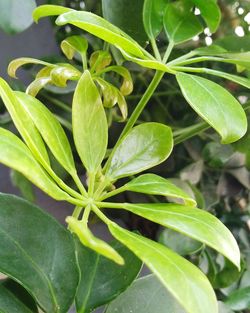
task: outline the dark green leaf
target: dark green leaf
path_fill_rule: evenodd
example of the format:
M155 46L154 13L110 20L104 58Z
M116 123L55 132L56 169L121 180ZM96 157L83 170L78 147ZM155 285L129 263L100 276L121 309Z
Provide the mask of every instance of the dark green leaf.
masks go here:
M133 312L138 313L153 313L151 312L164 313L168 312L171 313L185 313L184 309L180 306L174 297L166 290L161 282L153 275L149 275L142 278L138 279L123 293L119 296L110 304L109 304L105 313L112 313L116 312L123 313Z
M215 294L205 275L191 263L186 260L167 248L160 244L141 236L126 230L113 223L108 225L112 235L120 241L136 254L149 268L158 278L168 290L185 309L189 313L218 313L218 307Z
M124 186L125 190L142 193L148 194L159 195L167 197L176 198L180 199L184 201L184 203L194 206L196 205L196 203L194 199L193 199L187 194L168 180L154 174L144 174L132 180Z
M196 76L182 73L178 73L176 76L184 97L194 110L209 124L219 133L222 138L222 143L230 143L238 140L244 135L247 129L247 121L245 113L239 102L226 90L218 84L203 78Z
M250 287L246 287L246 288L239 289L230 294L230 295L226 302L227 306L231 308L233 310L239 311L241 310L250 309Z
M209 1L199 0L192 0L192 1L199 10L200 10L201 14L210 30L213 34L216 31L220 23L221 18L221 14L219 5L216 2L218 1L214 1L208 0Z
M81 273L81 279L78 288L76 298L76 304L77 312L90 312L95 308L109 302L116 297L129 286L136 277L141 268L141 261L131 252L127 248L116 241L112 242L111 245L125 260L125 265L122 266L118 265L104 257L84 247L77 240L76 245L78 262Z
M161 31L163 27L163 17L167 2L166 0L146 0L144 1L143 12L143 19L144 27L148 36L150 39L154 39Z
M170 155L173 146L172 131L168 126L158 123L145 123L133 128L123 139L115 151L108 168L106 174L111 180L115 180L119 178L135 174L145 170L163 162Z
M120 0L102 0L103 17L113 24L115 25L124 31L134 39L141 44L144 45L147 39L143 26L142 16L143 4L144 0L126 0L128 1Z
M57 25L61 26L69 23L78 27L114 45L123 49L129 53L136 56L144 58L144 55L142 49L136 42L125 33L117 27L110 23L104 19L92 13L88 12L82 12L72 11L61 15L57 18L56 23Z
M90 173L96 172L101 164L106 152L108 137L108 126L106 116L98 90L93 81L89 72L85 71L78 83L73 97L72 114L72 120L74 140L79 155L84 165Z
M194 239L204 243L221 253L239 268L240 266L240 252L236 241L228 229L215 217L211 214L205 211L199 209L178 204L161 203L153 204L136 204L124 203L124 209L164 226L184 234Z
M28 28L33 22L32 17L32 11L36 8L36 4L35 0L24 0L26 1L18 0L0 0L0 28L9 34L13 34L21 32Z
M35 206L19 198L10 195L0 194L0 231L1 235L0 252L0 271L14 279L24 286L35 299L45 312L50 313L63 313L67 312L74 298L79 278L74 251L74 244L72 238L68 232L51 217ZM65 273L70 273L70 275L65 275Z
M180 1L176 1L178 2L170 3L167 5L164 17L164 27L170 42L171 40L174 44L178 44L186 41L192 38L200 33L203 29L197 18L192 11L188 3L187 4Z

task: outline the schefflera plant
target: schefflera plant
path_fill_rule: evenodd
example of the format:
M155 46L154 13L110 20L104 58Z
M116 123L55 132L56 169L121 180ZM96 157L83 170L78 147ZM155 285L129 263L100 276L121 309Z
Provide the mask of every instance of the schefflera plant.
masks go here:
M230 143L242 137L246 131L247 125L245 113L238 101L222 87L204 78L184 73L189 72L206 73L230 79L249 88L249 80L238 76L202 68L190 68L185 65L205 60L232 63L247 68L250 62L246 54L233 55L217 47L200 49L167 63L171 51L175 45L188 40L202 31L202 27L191 10L195 5L200 8L205 21L215 31L219 22L219 13L216 20L211 21L208 13L218 8L215 1L211 7L202 6L202 1L191 1L186 4L180 1L167 4L163 1L158 1L162 10L156 10L152 1L146 0L144 6L143 16L145 29L153 47L155 57L150 54L123 31L97 15L87 12L79 12L62 7L45 5L37 8L34 13L35 21L44 16L59 15L56 24L61 25L70 23L116 46L127 60L156 70L156 74L141 100L126 124L122 133L105 162L108 144L108 124L104 106L111 107L118 102L124 119L127 115L126 103L124 97L132 91L132 83L130 73L123 67L111 65L110 55L104 51L95 52L88 62L87 55L87 41L78 36L70 37L62 42L62 49L70 60L77 51L82 57L83 69L81 70L69 64L53 64L27 58L15 60L9 65L9 73L14 77L17 67L30 62L45 65L34 81L28 88L26 93L13 91L4 80L0 79L0 94L23 141L6 129L0 129L0 161L20 172L41 189L56 200L69 202L76 206L72 216L67 216L68 229L77 236L82 244L122 266L125 260L112 246L93 235L88 226L89 217L91 212L100 218L107 226L111 234L143 261L188 313L205 313L218 312L216 296L206 276L190 262L161 244L120 227L106 215L104 210L113 209L123 209L195 239L216 250L230 260L236 267L240 268L240 254L236 241L228 229L213 215L196 207L196 203L190 196L166 179L154 174L142 174L131 179L121 187L115 188L117 181L122 178L136 175L165 161L171 153L174 142L171 128L163 124L151 122L134 126L141 112L165 73L175 75L185 98L196 112L207 122L195 128L184 130L175 135L175 141L179 142L196 132L207 128L209 124L220 134L224 143ZM63 87L69 79L78 81L73 97L72 108L72 129L75 147L87 173L87 189L82 183L77 173L71 148L63 128L51 112L38 100L34 97L40 89L48 83ZM182 199L183 204L169 203L147 203L139 204L110 202L106 200L124 191L129 191L172 198ZM55 173L50 164L46 145L58 161L71 176L78 190L69 186ZM165 55L162 57L157 47L155 39L164 25L169 42ZM103 79L102 74L113 71L122 76L124 80L120 89ZM86 298L77 297L77 311L88 312L89 308L84 307Z

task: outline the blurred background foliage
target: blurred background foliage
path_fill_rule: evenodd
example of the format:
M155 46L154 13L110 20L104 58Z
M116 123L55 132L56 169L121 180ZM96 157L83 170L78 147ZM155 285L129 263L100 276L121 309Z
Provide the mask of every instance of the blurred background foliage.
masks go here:
M240 273L226 260L211 250L188 238L167 229L163 229L149 222L128 213L121 216L113 213L115 217L122 219L129 229L137 229L145 235L152 238L157 238L162 243L170 247L196 264L206 273L215 289L219 300L221 300L221 312L227 313L234 312L250 313L250 131L239 141L230 145L221 145L218 135L209 129L196 135L194 124L201 122L197 116L187 104L181 95L174 77L165 75L159 87L138 122L155 121L169 125L177 132L186 126L191 138L176 145L169 160L154 169L155 173L171 179L195 198L200 208L210 211L222 220L231 230L237 239L242 255L242 269ZM187 43L177 46L172 57L177 57L200 46L216 44L228 50L237 52L250 51L250 0L219 0L222 16L221 25L216 33L212 35L207 27L203 33ZM143 0L103 0L104 16L129 33L143 45L147 45L140 15L143 4ZM0 28L10 35L19 32L23 31L32 24L31 13L36 4L34 0L0 0ZM52 87L47 87L39 93L39 97L57 116L71 137L71 110L70 105L75 82L71 82L66 88ZM120 54L114 48L110 47L114 59L117 63L126 65L132 73L134 84L134 92L127 98L128 108L131 113L153 76L153 70L145 69L129 62L125 62ZM39 1L39 3L55 4L62 5L79 10L86 10L102 15L102 4L100 0L75 1L71 0ZM120 115L116 108L107 109L110 127L110 147L114 143L123 126ZM36 201L33 188L25 178L16 172L11 172L12 182L19 188L22 196L32 201ZM216 78L215 81L224 86L244 104L250 101L250 91L232 82ZM55 40L59 46L61 41L68 36L83 32L69 25L62 27L54 26L54 18L51 18ZM89 55L96 50L107 49L103 42L89 34L85 34L90 44ZM8 128L12 127L10 119L2 104L0 110L0 125ZM212 68L234 73L235 67L229 64L215 63ZM63 54L43 55L44 60L60 62L66 61ZM123 196L125 201L142 202L147 200L141 196L127 193ZM160 36L157 44L163 52L167 44L166 39ZM32 80L36 72L36 67L27 66L26 69ZM23 90L25 86L19 81L11 80L13 87ZM57 169L66 180L71 178L66 176L61 167L57 164ZM115 83L119 83L115 76L109 76L110 80ZM76 58L72 62L80 66L80 59ZM151 196L151 200L156 202L160 199ZM246 74L250 79L250 71ZM78 169L81 173L80 161ZM116 8L110 11L111 6ZM250 122L250 112L248 114Z

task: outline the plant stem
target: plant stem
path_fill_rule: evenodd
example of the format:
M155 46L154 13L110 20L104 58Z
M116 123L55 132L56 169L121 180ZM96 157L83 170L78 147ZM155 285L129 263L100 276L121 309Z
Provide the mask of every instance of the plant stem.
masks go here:
M124 203L120 203L106 202L95 202L95 205L101 208L119 209L123 209L124 207Z
M190 52L187 53L187 54L180 56L182 57L177 58L167 64L170 65L175 64L181 61L183 61L192 57L196 55L197 54L193 51Z
M75 174L71 174L72 177L75 183L82 195L86 197L87 196L87 192L82 183L78 175L76 174L78 173L73 173Z
M107 193L98 200L102 201L106 199L116 195L123 192L124 191L126 191L126 185L123 186L112 191Z
M155 40L155 38L153 38L150 40L153 51L155 56L158 61L161 61L161 56Z
M210 124L209 126L206 122L202 122L193 126L188 127L182 130L178 130L174 132L173 131L174 140L174 144L176 145L183 142L184 141L210 128Z
M94 173L90 173L89 171L88 176L88 193L89 197L92 197L94 193L95 179L96 174Z
M171 53L174 46L174 43L171 41L170 41L165 53L162 61L164 62L162 63L166 63Z
M91 205L87 205L87 207L85 208L82 220L81 219L82 223L86 226L84 227L87 227L88 221L89 216L91 211Z
M92 206L91 205L93 211L105 224L109 225L113 223L109 218L108 219L94 203Z
M72 216L76 218L77 219L78 219L81 212L83 208L82 206L76 206L73 212Z

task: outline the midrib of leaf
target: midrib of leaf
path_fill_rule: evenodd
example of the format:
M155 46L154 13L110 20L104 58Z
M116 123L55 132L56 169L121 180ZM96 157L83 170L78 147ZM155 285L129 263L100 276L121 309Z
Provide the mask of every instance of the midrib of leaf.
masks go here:
M23 255L31 264L35 270L39 275L45 283L47 283L49 290L55 306L56 311L54 312L60 312L59 306L55 295L53 287L51 284L49 279L40 267L36 263L28 253L23 249L19 243L6 232L2 229L0 227L0 232L1 232L12 242L19 248ZM30 292L32 293L31 289ZM6 274L8 274L7 272Z
M95 274L96 274L99 261L100 257L100 254L97 254L96 256L96 260L93 268L92 275L93 273L92 278L89 283L87 287L88 287L88 292L85 298L85 300L79 312L77 313L86 313L85 308L86 310L86 305L88 301L91 291L92 287L94 283L95 278Z

